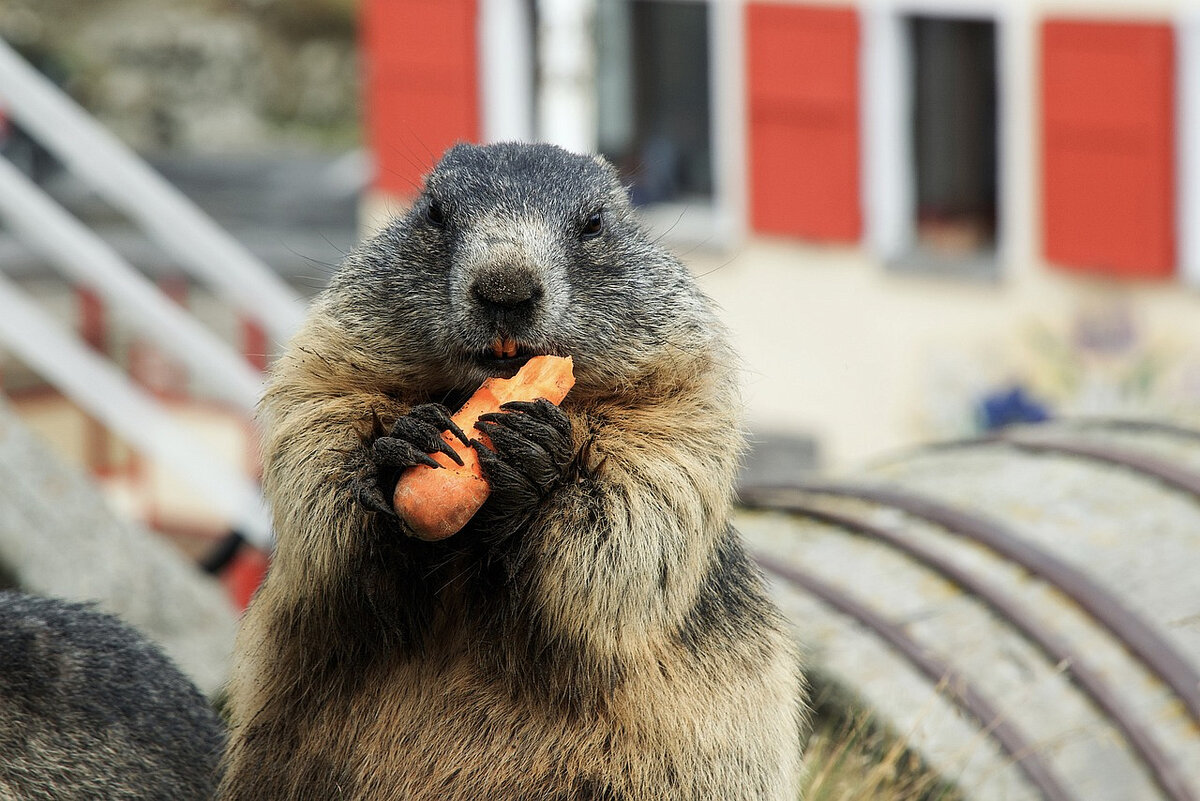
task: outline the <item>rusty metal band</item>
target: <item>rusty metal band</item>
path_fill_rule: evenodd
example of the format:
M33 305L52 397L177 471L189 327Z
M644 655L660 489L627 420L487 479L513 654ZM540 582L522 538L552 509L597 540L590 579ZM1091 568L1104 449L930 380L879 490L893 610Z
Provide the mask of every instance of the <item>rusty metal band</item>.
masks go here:
M1085 429L1102 429L1119 430L1169 435L1185 439L1200 440L1200 429L1165 421L1144 419L1094 417L1085 417L1077 419L1067 419L1065 422L1074 428Z
M786 486L743 488L742 494L758 493L763 502L770 498L760 493L781 492L805 492L855 498L895 508L973 541L1020 565L1072 599L1123 644L1125 648L1163 681L1180 699L1195 722L1200 725L1200 673L1142 617L1131 610L1105 588L1066 562L1013 533L1009 528L992 518L969 512L916 493L891 486L844 483L798 481Z
M756 552L754 558L765 571L817 598L837 611L854 619L871 630L901 654L905 659L934 684L941 684L954 702L974 717L1047 801L1076 801L1041 757L1036 747L997 708L991 701L972 686L963 676L912 639L896 624L867 606L803 570Z
M1113 447L1058 434L1048 435L1038 432L1013 431L1001 433L997 440L1020 449L1037 453L1057 453L1114 465L1151 477L1167 485L1200 498L1200 473L1156 457L1124 448Z
M919 543L910 541L890 530L855 518L823 510L798 498L786 500L764 500L749 491L743 501L746 506L796 514L879 542L906 555L936 572L978 598L1041 649L1053 663L1067 663L1066 675L1110 720L1142 762L1156 785L1170 801L1195 801L1195 797L1186 783L1178 767L1156 744L1147 731L1104 681L1066 641L1040 624L1007 594Z
M1116 447L1083 440L1077 435L1050 433L1039 427L1029 427L998 431L987 435L927 444L901 453L890 458L885 463L892 463L921 453L960 449L987 444L1004 444L1033 453L1057 453L1121 467L1158 480L1166 485L1200 498L1200 471L1189 469L1152 455L1123 447ZM1081 431L1101 429L1138 431L1165 434L1183 439L1200 439L1200 431L1172 424L1149 421L1096 419L1076 422L1074 428Z

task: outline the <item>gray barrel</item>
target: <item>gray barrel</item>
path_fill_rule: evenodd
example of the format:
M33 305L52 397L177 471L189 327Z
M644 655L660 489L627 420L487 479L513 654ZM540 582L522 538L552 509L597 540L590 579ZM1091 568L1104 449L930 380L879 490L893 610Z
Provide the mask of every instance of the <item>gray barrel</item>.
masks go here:
M814 478L770 484L768 478L744 486L737 523L795 626L813 672L850 689L971 799L1200 800L1200 430L1152 422L1091 421L1013 430L997 437L923 449L842 479Z

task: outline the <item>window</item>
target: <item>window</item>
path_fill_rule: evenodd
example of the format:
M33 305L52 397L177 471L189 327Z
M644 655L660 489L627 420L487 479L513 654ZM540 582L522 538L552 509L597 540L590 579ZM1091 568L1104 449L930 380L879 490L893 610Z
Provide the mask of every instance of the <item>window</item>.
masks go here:
M889 266L902 270L962 277L995 278L998 254L1004 252L1000 174L1003 146L998 105L1005 92L998 79L997 65L1002 26L994 16L948 16L931 13L900 14L885 4L868 15L864 57L866 77L865 134L868 179L863 184L867 197L869 241Z
M907 261L961 266L974 260L989 259L995 248L998 220L996 42L994 22L918 16L907 19L907 34L911 56L911 147L914 205L915 252Z
M655 0L598 0L596 11L597 141L599 151L614 163L630 184L633 201L640 205L671 203L711 202L714 190L710 97L709 5L705 2L662 2Z

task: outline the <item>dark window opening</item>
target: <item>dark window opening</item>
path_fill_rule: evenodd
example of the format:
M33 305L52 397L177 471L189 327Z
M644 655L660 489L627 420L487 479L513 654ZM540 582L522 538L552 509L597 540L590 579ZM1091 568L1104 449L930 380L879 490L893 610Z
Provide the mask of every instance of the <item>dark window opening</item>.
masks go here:
M630 186L634 202L640 205L710 199L713 192L712 142L710 120L709 12L706 2L657 2L653 0L598 0L596 15L597 66L597 138L600 152L615 163Z
M997 107L995 23L982 21L915 17L908 19L912 61L913 132L917 246L919 250L941 258L958 259L994 250L997 227Z

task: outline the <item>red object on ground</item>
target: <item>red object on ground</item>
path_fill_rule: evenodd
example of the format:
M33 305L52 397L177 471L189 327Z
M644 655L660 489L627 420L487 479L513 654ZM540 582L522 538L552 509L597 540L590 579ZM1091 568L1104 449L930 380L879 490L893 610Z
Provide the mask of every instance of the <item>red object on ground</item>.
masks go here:
M1169 24L1096 22L1048 20L1041 25L1042 188L1044 207L1045 258L1065 269L1126 278L1160 278L1172 276L1175 266L1175 77L1173 32Z
M269 566L269 555L257 548L243 544L221 573L221 579L231 599L238 610L244 610L248 605L256 590L260 586Z
M746 31L750 218L755 231L827 241L857 242L861 235L859 72L859 18L855 9L752 2L746 5Z

